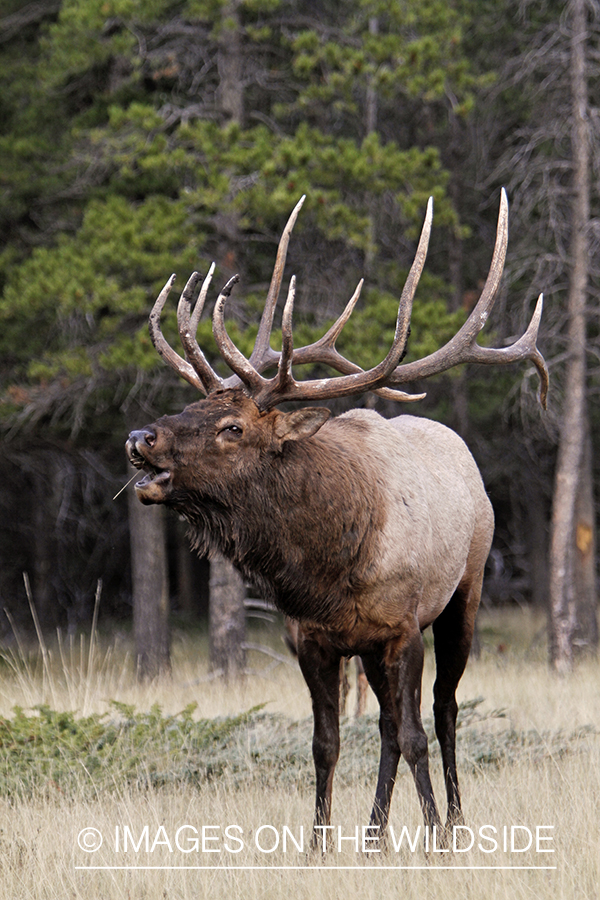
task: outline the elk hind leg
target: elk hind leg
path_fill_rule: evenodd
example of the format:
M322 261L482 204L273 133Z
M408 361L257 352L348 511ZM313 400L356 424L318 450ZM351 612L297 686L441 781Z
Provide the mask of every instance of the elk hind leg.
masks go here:
M421 719L421 685L424 655L422 634L415 621L402 637L388 644L385 653L386 666L391 691L396 700L396 717L398 725L398 738L400 750L412 772L426 825L442 828L430 779L428 759L428 743Z
M313 711L314 727L312 748L316 779L315 826L321 826L330 824L333 779L340 748L339 727L339 707L340 655L321 635L318 640L304 632L300 626L298 637L298 658L302 673L310 691ZM316 844L316 831L312 841Z
M465 668L469 655L474 630L475 618L481 594L482 575L476 580L467 585L460 585L446 607L433 624L434 644L436 663L436 680L434 686L434 718L436 734L441 750L448 808L447 817L447 828L463 822L455 752L457 711L456 690Z
M378 700L380 708L379 726L381 747L378 778L375 797L369 825L378 827L382 835L387 825L391 800L400 754L397 722L394 699L391 694L389 682L381 654L371 653L361 655L364 672Z
M356 693L355 716L360 717L366 712L367 700L368 682L361 657L355 657L356 669Z

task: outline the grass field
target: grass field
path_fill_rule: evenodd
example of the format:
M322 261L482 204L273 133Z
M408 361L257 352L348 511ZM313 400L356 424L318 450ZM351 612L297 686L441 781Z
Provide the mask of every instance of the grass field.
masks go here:
M310 702L296 665L271 666L269 658L254 652L248 661L253 671L238 685L208 680L206 645L201 637L174 633L172 679L144 687L136 686L127 635L89 641L55 638L43 653L20 642L2 654L0 689L0 898L95 898L141 900L192 898L334 898L348 896L426 898L598 898L600 891L600 674L598 662L586 661L567 679L558 680L547 671L542 621L517 610L481 616L482 655L470 662L458 692L461 708L457 747L465 816L469 827L456 853L424 852L421 817L412 780L402 760L392 807L392 838L382 852L362 852L362 827L367 822L375 784L379 744L374 697L370 696L367 716L342 722L342 752L334 786L333 840L325 856L308 853L313 801ZM428 650L423 689L425 726L431 732L432 652ZM441 807L444 795L437 743L430 741L432 778ZM284 654L278 629L252 637Z

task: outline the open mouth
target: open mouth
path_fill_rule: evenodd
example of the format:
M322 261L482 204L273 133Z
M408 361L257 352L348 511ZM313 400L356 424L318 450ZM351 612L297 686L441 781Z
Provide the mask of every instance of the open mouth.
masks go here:
M168 469L161 469L146 463L142 466L137 466L137 468L141 468L146 473L142 479L135 484L135 489L143 489L153 483L156 484L168 481L172 475Z
M127 449L130 463L136 468L143 471L145 473L143 478L135 484L136 489L143 491L151 485L165 483L170 479L171 475L169 470L154 465L145 458L139 451L136 446L130 444Z

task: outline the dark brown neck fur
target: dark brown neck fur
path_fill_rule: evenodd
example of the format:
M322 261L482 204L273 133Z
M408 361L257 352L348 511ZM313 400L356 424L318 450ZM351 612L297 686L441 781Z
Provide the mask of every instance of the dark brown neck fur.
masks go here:
M375 485L369 485L366 472L357 477L355 452L352 456L333 422L309 440L284 444L281 454L266 453L262 460L262 471L240 476L235 484L229 483L226 491L213 484L202 493L187 491L173 498L170 505L185 515L190 524L193 543L200 552L219 550L270 600L291 617L328 624L350 615L354 595L368 571L373 555L371 548L375 532L383 527L385 504Z

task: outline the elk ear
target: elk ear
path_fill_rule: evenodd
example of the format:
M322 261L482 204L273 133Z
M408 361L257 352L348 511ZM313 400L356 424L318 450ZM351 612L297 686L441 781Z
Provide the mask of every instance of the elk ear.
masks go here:
M282 442L300 440L314 435L322 426L331 415L330 410L320 407L309 407L287 413L279 413L274 426L274 435Z

